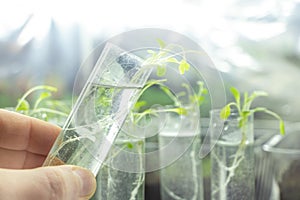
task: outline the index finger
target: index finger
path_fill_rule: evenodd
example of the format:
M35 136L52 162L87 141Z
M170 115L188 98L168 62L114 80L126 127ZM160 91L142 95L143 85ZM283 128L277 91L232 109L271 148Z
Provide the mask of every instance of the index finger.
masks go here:
M24 150L29 152L38 154L43 155L47 155L53 144L61 129L59 127L44 121L34 118L17 113L1 109L0 110L0 148L3 148L11 150Z

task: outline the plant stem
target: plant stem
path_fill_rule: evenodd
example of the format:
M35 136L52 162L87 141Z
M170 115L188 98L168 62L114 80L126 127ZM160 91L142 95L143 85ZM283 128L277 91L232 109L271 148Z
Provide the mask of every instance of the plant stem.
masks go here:
M242 136L241 140L238 146L238 148L235 154L234 153L234 158L232 163L230 167L228 167L219 159L217 155L213 154L213 155L217 162L220 168L225 170L228 172L223 174L227 174L226 178L223 183L220 184L219 188L216 188L218 189L212 191L212 193L213 195L220 191L225 191L225 189L228 185L233 177L234 177L236 169L239 167L240 163L244 160L245 156L244 157L246 146L247 137L246 130L248 126L248 116L244 116L243 115L244 119L239 119L243 121L243 125L240 128Z
M143 153L143 145L137 145L137 146L141 146L140 151L138 149L139 159L140 173L138 173L139 175L139 177L136 183L136 187L132 190L130 200L136 200L137 198L138 192L139 190L143 184L145 179L145 176L143 170L144 172L144 167L143 167L144 165L142 153ZM136 148L140 149L138 147Z
M55 114L66 117L69 115L63 112L47 108L38 108L33 110L29 113L32 113L29 115L33 115L34 114L43 112Z
M28 90L21 98L18 102L17 107L16 105L15 109L17 112L22 103L29 95L35 91L44 89L47 90L52 91L54 92L58 90L54 87L45 85L39 85L41 86L36 86Z

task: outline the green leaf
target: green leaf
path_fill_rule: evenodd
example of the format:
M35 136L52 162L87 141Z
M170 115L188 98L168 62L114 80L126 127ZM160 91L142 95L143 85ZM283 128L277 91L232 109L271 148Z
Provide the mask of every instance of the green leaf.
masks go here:
M225 105L227 106L224 106L220 113L220 118L222 119L226 119L230 116L231 112L231 110L230 105Z
M49 92L42 92L39 96L37 100L37 102L41 102L43 100L52 96L53 95Z
M30 109L30 105L28 101L24 99L24 100L21 101L20 99L18 100L19 104L18 102L19 105L16 110L17 111L29 111Z
M231 87L230 90L233 95L238 106L240 106L240 94L238 90L234 87Z
M184 74L186 70L187 71L188 71L190 67L189 63L186 62L186 60L181 60L179 66L179 70L180 74Z
M178 63L179 64L180 63L176 58L172 57L169 58L165 61L167 62L174 63Z
M36 101L33 109L35 109L39 106L40 102L47 98L51 97L52 96L51 92L48 92L46 91L41 93Z
M161 39L157 39L157 41L161 49L164 49L166 46L165 42Z
M164 66L158 65L157 68L157 76L159 76L160 77L165 75L166 73L166 67Z

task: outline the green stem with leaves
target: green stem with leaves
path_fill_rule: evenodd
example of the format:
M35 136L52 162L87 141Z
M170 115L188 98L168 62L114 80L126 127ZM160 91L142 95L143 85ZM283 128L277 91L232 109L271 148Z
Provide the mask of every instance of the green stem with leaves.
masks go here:
M42 113L49 113L57 115L66 117L68 116L67 112L60 111L52 108L50 106L46 107L40 107L40 104L47 99L51 97L53 92L57 92L57 88L52 86L46 85L40 85L33 87L26 91L24 95L19 99L17 104L15 107L15 111L19 112L21 111L25 114L31 116L35 114ZM26 100L28 97L37 91L41 91L39 95L36 100L32 103L33 105L32 107L29 102L29 101ZM55 102L53 99L52 102ZM56 104L54 103L53 104L52 106Z
M244 97L243 104L241 102L241 97L240 93L236 88L232 87L231 86L230 90L233 95L235 99L235 102L228 103L226 106L224 106L220 113L220 117L225 120L230 116L231 112L231 107L235 107L238 113L239 117L239 127L241 128L245 126L247 121L247 118L251 115L257 112L263 112L270 115L279 120L279 129L281 134L284 134L285 132L284 122L280 116L274 112L264 107L258 107L251 109L251 105L254 100L258 97L263 96L267 96L267 93L262 91L255 91L249 96L247 92L244 93Z
M242 133L242 137L237 151L234 156L233 162L229 167L220 160L216 155L212 155L217 162L219 166L227 171L227 176L221 189L226 187L229 183L232 178L235 174L235 170L239 167L240 163L244 160L245 156L244 155L246 146L247 136L247 129L249 125L248 122L249 116L253 115L257 112L263 112L274 117L279 120L279 129L281 134L285 134L284 124L283 120L278 114L263 107L258 107L251 109L251 105L254 100L258 97L263 96L267 96L267 93L262 91L255 91L249 96L246 91L243 96L243 101L241 101L241 94L236 88L232 87L229 89L234 97L235 101L229 103L223 107L220 113L220 118L226 121L232 113L232 106L237 111L238 117L238 125ZM213 193L219 192L220 188L215 189L217 190L213 190Z

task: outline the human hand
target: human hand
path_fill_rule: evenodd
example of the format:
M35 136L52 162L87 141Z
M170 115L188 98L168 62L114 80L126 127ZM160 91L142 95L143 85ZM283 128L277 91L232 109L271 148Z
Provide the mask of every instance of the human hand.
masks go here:
M95 178L91 172L80 167L67 165L48 167L40 167L43 163L47 155L60 131L60 128L47 122L16 113L0 109L0 199L18 200L20 199L25 200L61 199L66 200L87 199L91 197L95 191L96 187L96 183Z

